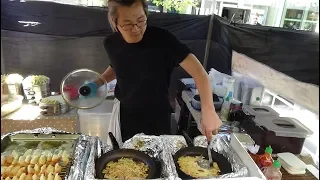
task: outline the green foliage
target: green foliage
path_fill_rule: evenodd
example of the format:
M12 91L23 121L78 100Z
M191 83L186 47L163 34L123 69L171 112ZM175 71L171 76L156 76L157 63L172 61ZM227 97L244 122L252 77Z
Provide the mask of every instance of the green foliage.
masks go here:
M176 10L176 11L180 13L184 13L189 5L195 7L199 5L199 1L197 0L147 0L150 1L156 5L158 6L162 6L167 9L171 9L172 8Z

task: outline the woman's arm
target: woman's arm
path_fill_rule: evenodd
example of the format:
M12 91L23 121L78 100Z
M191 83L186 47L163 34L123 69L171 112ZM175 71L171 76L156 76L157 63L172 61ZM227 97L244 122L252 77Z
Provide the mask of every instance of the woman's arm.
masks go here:
M210 141L211 138L213 133L218 130L222 123L215 111L214 105L213 101L212 90L208 77L207 73L199 61L193 54L189 54L180 64L180 66L192 76L196 84L197 89L198 89L201 101L201 108L202 118L201 122L202 126L202 134L206 136Z
M98 86L99 87L103 85L104 84L104 80L103 80L104 78L107 82L107 83L115 79L116 79L116 75L112 67L110 65L101 76L102 77L100 77L94 81Z

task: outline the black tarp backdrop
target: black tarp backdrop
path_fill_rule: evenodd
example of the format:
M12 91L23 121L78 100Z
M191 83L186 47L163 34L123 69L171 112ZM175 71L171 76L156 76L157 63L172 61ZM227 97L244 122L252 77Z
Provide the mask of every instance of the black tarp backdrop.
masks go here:
M9 1L1 0L1 29L7 31L2 31L2 50L5 63L6 73L18 72L24 75L35 73L47 75L51 78L53 90L57 91L62 77L69 72L78 68L88 68L100 72L110 63L102 46L103 38L112 32L107 21L107 11L103 9L66 5L48 2L28 2L22 3L15 1ZM243 53L254 59L294 78L307 83L319 84L319 35L315 33L287 30L262 26L240 25L229 24L220 17L215 16L214 21L211 47L210 47L208 63L206 69L208 70L212 67L227 74L231 74L231 64L232 48L238 52ZM154 14L150 13L148 24L161 27L169 30L190 47L201 62L203 61L210 16L202 16L171 14ZM188 76L180 67L172 75L170 92L174 97L175 79ZM30 21L42 23L35 26L25 26L18 21Z
M107 20L107 13L106 9L92 8L60 4L48 2L28 2L22 3L15 1L2 1L1 27L2 49L6 73L18 72L25 76L31 74L43 74L50 77L52 90L59 91L59 84L63 77L69 72L75 69L82 68L88 68L102 73L109 64L109 60L102 44L104 38L112 32ZM203 61L210 17L189 15L150 13L148 20L148 25L157 26L167 29L176 35L182 42L187 44L202 63ZM209 58L207 66L207 71L212 67L227 74L231 74L231 65L232 49L224 28L221 28L219 20L215 20ZM189 76L181 68L177 68L172 75L169 91L172 100L175 98L176 79ZM33 26L26 26L18 21L29 21L41 23L39 25Z

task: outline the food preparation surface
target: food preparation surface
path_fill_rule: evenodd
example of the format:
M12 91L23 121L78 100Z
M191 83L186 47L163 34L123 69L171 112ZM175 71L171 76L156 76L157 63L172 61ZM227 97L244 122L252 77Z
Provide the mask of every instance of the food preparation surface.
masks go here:
M57 116L44 116L40 114L40 108L37 106L31 105L23 105L20 109L13 113L1 118L1 135L13 132L24 130L40 128L45 127L50 127L68 132L77 132L79 124L78 119L77 111L78 110L74 109L67 113Z
M308 170L306 170L306 173L302 175L292 175L288 173L285 169L281 168L282 178L282 180L317 180L317 178Z

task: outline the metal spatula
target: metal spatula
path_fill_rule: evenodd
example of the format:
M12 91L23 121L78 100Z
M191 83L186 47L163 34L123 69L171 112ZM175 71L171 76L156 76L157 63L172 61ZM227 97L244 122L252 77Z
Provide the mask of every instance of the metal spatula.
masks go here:
M212 168L213 162L211 152L210 146L210 142L208 139L207 144L208 144L207 147L208 155L208 159L209 160L205 159L202 158L197 161L197 164L202 168L206 169L210 169L211 166Z

